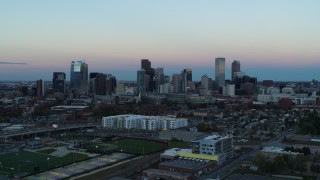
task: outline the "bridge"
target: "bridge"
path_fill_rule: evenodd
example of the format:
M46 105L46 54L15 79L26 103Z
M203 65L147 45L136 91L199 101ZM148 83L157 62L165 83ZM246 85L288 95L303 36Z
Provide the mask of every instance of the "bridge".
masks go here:
M47 127L32 129L26 129L18 131L12 131L2 132L0 135L0 142L4 142L8 138L18 137L22 137L26 135L29 135L41 133L48 133L55 132L68 131L76 129L97 128L95 127L99 126L96 124L79 124L75 125L72 125L60 126L56 128L51 127Z

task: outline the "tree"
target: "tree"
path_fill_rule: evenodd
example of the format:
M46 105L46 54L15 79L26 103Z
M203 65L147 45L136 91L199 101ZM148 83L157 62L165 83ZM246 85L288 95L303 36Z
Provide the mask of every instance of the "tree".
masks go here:
M204 132L208 130L208 127L206 123L202 122L198 124L198 129L199 131Z
M48 116L51 112L51 110L49 106L37 106L34 111L33 114L35 116Z
M226 106L224 101L219 101L221 102L217 102L216 104L219 109L225 109L225 105Z
M295 169L301 172L306 171L307 167L306 169L307 165L307 160L306 156L302 155L297 155L295 159L295 164L294 162L295 166Z
M267 173L271 173L275 171L275 167L273 162L269 161L266 161L265 164L264 171Z
M318 164L312 164L310 170L311 168L312 173L313 172L319 173L320 171L320 165Z
M318 113L315 109L314 111L309 112L307 117L307 121L312 122L317 120L318 118Z
M265 154L260 153L256 154L256 155L253 160L253 163L261 169L261 171L265 171L266 169L267 163L266 165L267 159L268 158L264 155Z
M274 166L275 170L283 170L286 163L283 157L284 156L276 156L274 160Z
M294 152L294 150L295 150L293 146L289 147L287 145L284 149L285 151L289 151Z
M303 123L301 127L301 130L300 130L302 134L308 134L315 135L316 133L316 129L311 122L305 122L307 123Z
M302 152L303 152L305 156L307 156L311 154L310 148L308 147L303 147Z
M217 125L217 123L213 122L211 124L211 128L214 132L215 131L219 132L220 130L220 129Z
M291 156L285 156L285 158L284 158L287 164L287 167L292 170L296 169L295 168L295 158L294 158Z

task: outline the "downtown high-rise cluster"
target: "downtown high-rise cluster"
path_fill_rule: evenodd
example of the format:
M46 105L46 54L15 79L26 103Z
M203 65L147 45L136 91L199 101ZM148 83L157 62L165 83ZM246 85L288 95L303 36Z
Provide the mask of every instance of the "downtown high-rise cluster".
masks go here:
M245 73L241 71L240 66L240 61L234 60L231 66L231 79L226 81L225 74L225 58L221 57L215 58L215 79L213 80L206 74L202 76L200 82L194 82L192 79L192 69L188 68L184 69L178 74L173 74L170 76L164 75L164 68L152 68L151 63L148 59L141 59L141 68L137 72L137 87L136 92L137 94L150 93L166 94L167 93L193 93L201 95L212 95L214 91L224 95L242 95L251 94L256 86L257 80L256 78L245 75Z
M54 94L55 97L64 97L67 92L72 98L77 98L81 96L94 95L110 95L115 92L116 84L116 79L113 75L96 72L92 72L89 74L88 64L83 61L72 61L70 71L70 84L66 83L66 74L63 72L53 72L52 86L51 91L53 92L46 92L46 94Z
M136 75L137 79L134 89L131 89L129 94L134 94L136 95L148 93L159 94L198 94L202 96L208 96L216 94L219 94L231 96L236 95L248 95L252 94L257 82L256 78L245 75L245 73L240 70L240 61L234 60L231 66L231 80L225 78L226 66L225 58L220 57L215 58L214 79L205 74L201 76L201 80L197 82L193 80L191 68L182 69L180 73L169 75L165 75L163 67L153 68L149 59L141 59L141 69L138 70ZM66 96L76 98L83 96L103 96L123 93L124 85L120 83L117 83L116 77L111 74L96 72L89 73L89 65L83 61L72 61L70 67L70 83L66 83L66 74L63 72L53 72L52 84L52 88L41 88L47 85L40 80L37 81L37 89L46 89L43 91L41 90L37 91L37 96L48 95L53 94L53 96L62 98Z

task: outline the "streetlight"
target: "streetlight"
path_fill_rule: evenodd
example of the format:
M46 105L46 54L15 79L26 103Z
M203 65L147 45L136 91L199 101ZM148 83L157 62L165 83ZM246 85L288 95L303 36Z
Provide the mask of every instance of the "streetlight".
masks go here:
M48 156L47 161L47 170L49 170L49 162L50 158Z
M96 154L98 152L97 148L98 148L97 144L95 147L96 147Z

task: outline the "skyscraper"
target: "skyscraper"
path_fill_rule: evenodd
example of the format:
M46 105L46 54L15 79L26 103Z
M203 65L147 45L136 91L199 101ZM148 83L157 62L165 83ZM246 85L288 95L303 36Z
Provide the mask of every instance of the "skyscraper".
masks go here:
M89 75L89 94L91 94L91 95L95 93L95 82L96 76L100 73L96 72L91 72Z
M70 86L71 88L79 90L82 93L87 93L88 87L88 66L85 62L81 61L72 61L71 65L70 82Z
M155 73L153 68L151 66L151 61L150 61L147 59L142 59L141 62L141 69L144 69L145 71L145 75L147 76L145 80L147 81L146 84L146 86L145 91L148 92L152 92L156 90L156 89L155 85L153 81Z
M233 82L235 79L235 73L237 72L241 72L240 69L240 61L234 60L233 64L232 62L231 78Z
M145 75L146 77L145 73L145 70L143 69L139 70L137 72L137 94L144 93L145 93Z
M204 89L203 90L203 94L206 95L211 95L212 85L212 78L210 78L206 75L203 75L201 78L201 85Z
M52 79L53 87L53 91L56 93L65 93L65 84L66 74L63 72L53 72L53 81Z
M37 85L37 87L36 92L38 93L36 93L37 97L42 97L43 95L43 82L41 78L40 80L38 80L36 81Z
M185 69L181 72L180 77L181 87L181 91L179 92L186 93L187 93L189 89L190 91L191 89L193 84L192 83L192 69Z
M95 77L100 73L96 72L91 72L89 75L89 79L97 78Z
M141 62L141 69L147 70L151 69L151 61L150 61L147 59L142 59Z
M180 79L180 74L173 74L172 77L171 84L172 84L174 88L173 92L175 93L179 93L180 85L179 81Z
M215 59L215 80L218 86L218 88L223 87L225 84L225 58L219 57Z
M117 84L116 79L116 77L111 74L107 74L106 77L106 94L109 95L113 95L111 94L115 93Z
M164 84L164 69L162 68L156 68L154 71L154 76L153 81L155 82L153 82L156 88L158 93L159 93L159 86Z
M97 73L95 80L95 84L94 82L95 88L94 88L95 90L95 94L98 95L106 95L106 75L102 73L98 74Z

